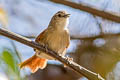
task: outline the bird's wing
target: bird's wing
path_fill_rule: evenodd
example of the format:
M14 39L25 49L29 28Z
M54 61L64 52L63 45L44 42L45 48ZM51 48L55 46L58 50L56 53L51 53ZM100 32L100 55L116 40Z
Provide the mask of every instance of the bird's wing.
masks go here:
M43 45L44 44L43 41L45 34L46 36L47 29L46 29L38 35L35 40L35 42L39 43ZM33 50L36 51L36 49Z
M44 30L44 31L39 34L35 40L35 42L40 43L43 38L45 35L47 31L47 29Z

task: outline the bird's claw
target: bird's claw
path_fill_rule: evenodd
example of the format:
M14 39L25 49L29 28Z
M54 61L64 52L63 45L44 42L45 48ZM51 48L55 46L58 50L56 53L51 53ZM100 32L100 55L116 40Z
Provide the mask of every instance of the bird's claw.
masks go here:
M73 58L71 58L67 56L67 57L64 58L67 60L71 65L71 63L73 60ZM65 63L64 66L65 67L67 67Z
M69 62L74 60L73 59L73 58L67 56L66 58L65 56L66 60L68 60Z

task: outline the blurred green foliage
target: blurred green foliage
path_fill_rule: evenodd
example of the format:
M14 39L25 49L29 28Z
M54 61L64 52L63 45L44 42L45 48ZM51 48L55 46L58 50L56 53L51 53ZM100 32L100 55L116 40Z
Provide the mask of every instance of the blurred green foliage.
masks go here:
M3 60L8 66L9 67L15 72L16 72L15 69L15 63L16 63L14 58L9 51L5 50L4 50L2 54L2 58Z
M19 59L18 57L16 60L16 56L18 56L13 53L15 52L13 52L9 49L4 49L1 54L0 60L0 64L2 68L2 69L7 76L9 80L23 80L23 79L20 74L20 70L18 66L19 62L18 58Z

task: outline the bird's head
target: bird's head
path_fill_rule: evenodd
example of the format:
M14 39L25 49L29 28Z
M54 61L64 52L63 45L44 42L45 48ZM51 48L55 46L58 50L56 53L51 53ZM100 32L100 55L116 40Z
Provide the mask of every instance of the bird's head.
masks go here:
M69 20L70 14L69 14L65 11L58 11L52 18L50 24L50 26L55 27L57 29L63 29L67 27L69 23Z

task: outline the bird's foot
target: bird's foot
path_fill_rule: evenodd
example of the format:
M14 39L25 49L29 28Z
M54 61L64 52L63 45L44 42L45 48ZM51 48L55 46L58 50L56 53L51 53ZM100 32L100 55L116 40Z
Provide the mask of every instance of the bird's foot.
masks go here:
M66 60L70 62L71 61L73 61L73 58L66 56L66 58L65 56Z
M67 56L67 57L64 58L69 62L70 65L72 63L73 59L73 58ZM67 67L65 63L64 66L65 67Z

